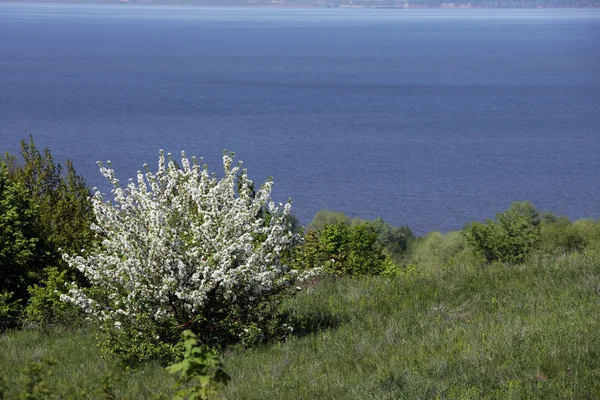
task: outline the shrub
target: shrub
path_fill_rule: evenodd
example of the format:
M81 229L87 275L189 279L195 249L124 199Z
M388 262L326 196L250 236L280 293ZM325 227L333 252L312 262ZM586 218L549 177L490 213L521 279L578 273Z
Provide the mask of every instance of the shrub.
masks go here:
M3 311L0 316L0 327L5 328L16 325L18 313L17 303L23 304L27 297L26 287L38 279L45 261L44 241L35 230L37 214L35 206L30 200L23 186L11 181L8 177L8 173L4 163L0 163L0 294L2 298L1 302Z
M193 159L192 163L182 154L181 167L161 152L156 174L138 172L136 183L131 180L125 189L121 188L112 168L101 167L101 172L113 185L114 202L105 202L102 193L96 192L92 199L96 220L93 228L103 239L99 248L80 255L64 255L68 264L82 272L93 286L94 292L73 286L63 300L75 303L96 320L107 335L106 350L127 357L127 347L121 345L134 338L149 352L158 347L160 353L170 353L168 346L176 346L181 331L189 328L197 332L203 344L220 345L236 341L249 326L263 326L273 318L279 299L288 294L300 277L289 265L293 250L301 241L301 237L291 232L289 219L291 203L287 203L282 209L269 200L272 184L269 179L256 193L241 164L232 167L232 154L223 154L224 177L220 180Z
M404 226L396 227L384 222L382 218L378 218L371 221L367 221L366 224L374 229L377 234L377 241L383 248L386 255L391 258L394 262L399 263L405 258L410 245L411 245L415 238L414 234L408 226Z
M540 215L530 202L514 202L506 212L496 214L496 221L488 220L484 223L473 222L465 228L464 233L469 243L473 246L474 250L488 262L501 261L499 262L521 263L539 243L540 237Z
M564 253L576 251L582 251L587 245L587 240L582 233L578 230L576 226L569 221L565 216L547 221L543 221L540 230L540 240L541 246L545 252L558 253Z
M339 222L334 224L326 224L317 232L311 230L307 232L304 250L304 259L307 264L314 267L325 266L328 273L357 275L372 274L379 274L384 268L384 262L386 258L383 252L383 246L379 243L377 233L371 225L364 223L350 226L344 222Z
M21 299L14 299L12 292L0 291L0 332L13 327L18 324L22 310Z
M573 226L576 231L584 238L587 248L591 248L600 249L600 220L586 219L581 219L573 222Z
M69 281L66 276L66 271L61 272L55 267L48 267L44 272L47 277L41 286L37 284L28 287L29 299L24 311L25 317L29 323L45 325L56 323L67 325L71 325L81 320L81 312L70 303L66 303L60 300L60 296L67 293L67 288L66 286Z
M425 267L438 267L446 265L451 262L455 262L461 264L472 264L477 263L479 259L475 255L465 236L460 231L453 231L444 234L434 231L421 238L415 240L411 247L410 262Z
M90 226L93 220L93 214L90 199L90 192L81 176L77 174L71 161L65 160L66 170L60 164L55 162L49 149L44 149L42 154L37 148L31 135L29 142L21 141L21 148L22 164L13 156L7 155L4 160L7 165L9 179L23 187L31 200L37 206L37 219L35 228L39 235L45 239L53 259L49 260L52 265L62 265L61 249L65 252L77 252L81 249L88 247L94 236Z
M15 157L8 154L0 158L0 292L12 292L14 300L19 301L22 306L27 306L30 294L36 292L39 301L44 280L49 278L44 270L51 265L64 272L68 266L62 259L61 251L74 252L91 245L93 241L93 232L90 228L93 215L88 190L83 179L75 173L73 165L70 161L66 161L66 172L59 164L55 163L49 150L44 148L43 154L38 151L31 137L29 143L21 141L22 164ZM78 277L81 284L86 282L74 270L68 270L67 274L70 281ZM44 321L50 322L49 315L56 315L52 313L43 317ZM10 325L14 326L16 319L12 317ZM40 318L47 309L36 314ZM36 286L31 291L27 288L32 285ZM12 316L20 317L18 313ZM59 306L55 300L54 305Z

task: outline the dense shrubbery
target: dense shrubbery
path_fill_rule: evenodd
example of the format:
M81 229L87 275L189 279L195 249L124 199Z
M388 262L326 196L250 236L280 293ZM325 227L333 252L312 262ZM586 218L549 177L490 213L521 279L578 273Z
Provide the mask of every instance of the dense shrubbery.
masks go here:
M32 139L28 142L22 141L21 146L22 164L16 157L9 155L0 158L0 291L2 295L0 310L13 310L8 313L0 311L0 328L14 326L23 315L24 306L28 309L27 315L38 317L42 314L56 316L65 308L55 298L53 304L59 308L50 311L48 301L44 301L44 309L35 310L35 304L42 305L38 302L28 305L32 292L39 298L46 285L46 280L57 278L53 274L63 273L62 278L84 282L76 271L69 268L62 258L62 253L77 251L94 243L93 233L90 228L93 215L89 198L89 191L82 177L77 175L71 162L67 160L64 173L61 164L55 163L49 150L45 149L42 154L37 149ZM46 297L52 297L53 293L48 292ZM45 315L44 320L49 321Z
M66 160L64 170L61 164L55 162L49 149L44 149L42 154L36 147L31 137L29 143L21 141L21 150L22 164L13 156L7 155L5 159L10 179L25 188L28 195L37 209L37 218L35 230L47 242L48 262L60 268L67 266L62 260L62 253L78 251L83 248L88 248L93 241L94 234L90 227L94 217L92 211L90 199L90 192L83 178L77 174L71 161Z
M406 226L396 227L386 223L380 218L370 221L363 221L359 219L350 220L344 213L322 210L316 214L305 236L305 245L300 254L301 261L307 266L324 266L328 273L355 275L377 274L387 271L393 270L395 265L399 265L406 256L409 247L415 238L411 230Z
M36 209L27 194L23 186L10 180L4 163L0 163L0 329L16 325L20 307L26 298L27 287L34 282L39 281L39 275L43 267L44 258L43 240L36 231Z
M376 232L370 225L363 223L351 226L344 223L338 223L330 225L324 225L318 232L318 257L314 265L325 265L327 270L332 273L353 275L374 274L381 272L385 258L382 247L378 242L378 237Z
M473 222L464 229L468 241L478 255L488 262L496 261L514 263L522 262L539 243L540 237L540 213L528 202L520 203L515 201L506 212L496 214L496 221L487 219L485 223Z
M592 220L580 220L573 223L565 217L559 217L551 213L542 214L531 204L527 202L515 202L504 212L496 215L496 220L486 220L485 224L477 222L470 223L464 230L464 234L473 250L486 262L498 262L519 263L525 261L533 252L540 251L546 253L559 254L582 251L586 248L597 246L600 242L600 223Z

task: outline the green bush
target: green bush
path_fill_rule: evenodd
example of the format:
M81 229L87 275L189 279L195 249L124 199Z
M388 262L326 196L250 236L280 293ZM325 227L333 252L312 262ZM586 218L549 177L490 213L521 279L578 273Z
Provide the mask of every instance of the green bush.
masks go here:
M138 313L133 324L122 324L115 326L115 329L104 329L97 334L97 343L102 355L125 367L136 367L143 363L156 360L165 365L177 359L183 351L183 346L180 340L181 327L171 320L156 323L147 313Z
M13 327L17 324L20 318L22 311L21 299L15 299L12 292L1 291L0 294L0 332Z
M574 229L583 237L586 243L586 247L592 249L600 249L600 220L586 219L579 219L581 220L574 221L573 224Z
M374 229L377 234L377 241L384 248L384 253L396 263L400 264L405 260L409 248L415 239L414 234L408 226L403 226L397 227L384 222L382 218L378 218L371 221L366 221L366 224Z
M465 236L459 231L454 231L444 234L434 231L421 238L415 240L411 247L409 261L422 267L439 267L447 264L451 262L462 264L475 264L481 261L474 253L473 249L469 244Z
M93 216L88 190L82 177L76 174L72 163L67 160L65 172L60 164L55 163L48 148L40 154L31 137L29 142L21 141L22 164L14 156L7 154L0 158L0 293L12 292L12 301L19 301L23 307L28 305L30 295L36 295L35 303L27 308L28 317L40 322L50 322L51 318L62 313L54 291L43 294L44 287L55 285L59 271L67 273L60 276L63 281L77 280L85 283L78 272L69 268L62 258L63 252L77 252L93 246L95 239L90 227ZM13 311L10 324L5 320L0 325L16 325L16 316Z
M36 228L37 209L31 201L23 186L10 180L5 164L0 161L0 290L4 312L0 317L0 326L5 328L16 324L15 314L16 308L15 302L26 303L28 285L39 280L42 269L46 261L45 243Z
M24 162L20 163L15 156L5 155L5 162L7 166L10 180L24 187L29 197L37 208L37 218L35 230L48 241L48 250L52 256L51 264L58 266L64 266L62 259L62 253L68 253L79 252L90 245L93 241L95 235L90 226L94 219L90 198L90 192L83 178L77 174L71 161L66 160L64 170L60 163L55 162L49 149L44 149L42 154L37 148L31 136L28 144L25 140L21 142L21 155Z
M566 253L576 251L581 251L588 245L588 240L576 226L565 217L562 217L542 222L540 232L541 237L540 239L541 247L545 252L552 253Z
M481 256L488 262L501 261L499 262L518 263L523 262L526 258L538 245L540 241L540 214L530 202L514 202L506 212L496 214L496 221L487 219L485 223L473 222L464 229L464 233L470 245L474 248L475 252Z
M66 303L60 300L60 295L68 292L67 286L68 282L66 270L61 272L55 267L48 267L44 272L47 277L42 286L35 284L28 287L29 299L24 311L26 320L30 323L39 324L43 326L56 323L67 325L71 325L82 321L82 314L79 309L70 303Z
M383 246L379 243L377 231L369 223L361 223L351 226L342 221L334 224L326 224L316 232L309 229L305 238L304 259L310 267L325 267L327 272L335 274L363 275L368 274L377 274L383 271L386 257L383 253Z

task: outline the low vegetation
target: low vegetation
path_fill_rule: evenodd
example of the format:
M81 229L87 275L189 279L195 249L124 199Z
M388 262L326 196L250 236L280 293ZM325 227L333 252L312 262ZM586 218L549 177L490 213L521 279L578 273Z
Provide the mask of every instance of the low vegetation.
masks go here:
M415 236L408 227L395 227L379 219L371 221L352 220L342 213L322 210L305 230L299 229L288 207L279 208L269 202L269 181L257 191L243 170L232 165L232 156L224 154L225 177L220 180L184 157L180 165L161 156L158 173L146 172L122 189L109 166L101 170L115 186L112 203L91 194L70 163L65 174L48 151L39 152L32 140L23 144L22 163L8 154L0 162L0 330L0 398L146 399L151 398L330 398L334 399L461 398L600 398L600 221L569 219L540 211L528 203L515 203L491 220L469 223L462 231ZM74 217L67 223L60 218L67 212Z

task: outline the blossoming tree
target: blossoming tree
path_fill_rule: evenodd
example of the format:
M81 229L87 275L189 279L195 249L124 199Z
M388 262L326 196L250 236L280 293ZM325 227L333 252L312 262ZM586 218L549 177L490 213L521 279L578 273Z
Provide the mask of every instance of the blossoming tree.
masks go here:
M146 173L138 172L136 183L132 180L122 189L109 162L107 168L100 164L100 171L112 184L113 201L105 201L102 193L96 190L92 200L96 220L92 227L102 239L100 247L74 255L63 256L69 265L81 271L91 284L90 288L73 287L61 300L76 303L109 334L108 351L113 353L128 352L127 347L139 345L138 353L152 353L163 345L175 343L184 329L192 329L208 344L222 343L244 334L249 328L258 329L271 313L268 306L294 286L300 275L288 265L292 251L303 239L292 232L290 222L291 203L277 206L270 200L272 181L268 180L257 191L240 164L233 165L233 153L225 153L223 157L224 176L219 179L193 157L191 161L182 153L181 166L161 151L156 174L146 166Z

